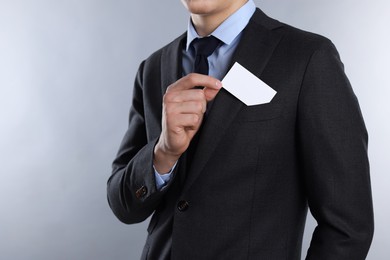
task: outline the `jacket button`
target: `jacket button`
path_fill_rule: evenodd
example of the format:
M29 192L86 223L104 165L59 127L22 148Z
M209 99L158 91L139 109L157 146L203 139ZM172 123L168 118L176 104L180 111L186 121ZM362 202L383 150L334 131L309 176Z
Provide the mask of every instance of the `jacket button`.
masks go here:
M181 200L180 202L179 200L177 207L179 211L183 212L187 210L189 206L189 203L187 201L183 200Z
M143 186L137 190L136 193L136 197L139 199L143 197L147 194L147 188L144 186Z

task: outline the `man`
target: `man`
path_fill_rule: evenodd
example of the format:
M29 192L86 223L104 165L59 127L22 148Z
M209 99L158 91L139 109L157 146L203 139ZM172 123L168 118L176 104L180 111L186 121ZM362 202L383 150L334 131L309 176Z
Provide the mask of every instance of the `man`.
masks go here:
M135 83L128 129L113 165L113 172L108 182L108 201L115 215L126 224L141 222L153 214L148 229L148 236L141 259L300 259L302 235L308 206L317 223L306 259L352 260L365 259L373 235L373 216L367 155L367 134L356 98L345 75L337 51L330 41L320 36L298 30L268 17L249 0L181 0L191 14L188 32L153 54L141 64ZM221 80L236 61L277 92L270 103L248 106L224 89ZM202 55L201 41L206 42L203 47L214 45L212 54Z

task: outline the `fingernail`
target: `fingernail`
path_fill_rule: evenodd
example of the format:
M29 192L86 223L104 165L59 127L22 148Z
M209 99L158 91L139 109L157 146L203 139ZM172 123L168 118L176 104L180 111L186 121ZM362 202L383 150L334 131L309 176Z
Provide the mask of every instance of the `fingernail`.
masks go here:
M222 88L222 83L220 81L216 81L216 85L218 88Z

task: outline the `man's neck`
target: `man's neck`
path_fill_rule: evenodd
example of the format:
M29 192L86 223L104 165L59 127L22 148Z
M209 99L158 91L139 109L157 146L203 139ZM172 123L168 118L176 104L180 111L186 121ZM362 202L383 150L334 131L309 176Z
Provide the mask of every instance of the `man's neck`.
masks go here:
M220 12L213 13L209 14L191 14L191 18L194 26L199 36L203 37L209 35L220 25L230 16L243 6L247 1L237 1L235 5L233 5L229 8Z

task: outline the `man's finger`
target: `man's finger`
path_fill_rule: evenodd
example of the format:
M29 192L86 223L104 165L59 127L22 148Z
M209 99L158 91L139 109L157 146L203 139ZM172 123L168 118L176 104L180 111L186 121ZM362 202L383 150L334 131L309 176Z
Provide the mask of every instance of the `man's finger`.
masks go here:
M204 88L204 95L207 101L210 101L214 99L217 94L218 94L219 90L217 90L209 88Z
M207 107L207 103L205 99L203 102L195 102L189 101L191 102L185 102L178 104L176 108L175 109L180 112L178 113L185 114L192 114L190 113L197 114L201 114L205 112Z
M175 117L175 125L182 127L186 129L196 130L200 125L200 123L202 120L202 116L197 114L180 114Z
M180 79L168 87L167 92L174 91L179 91L183 90L192 89L195 87L200 86L211 89L218 90L222 87L222 86L221 82L217 79L210 76L195 73L191 73Z
M175 91L171 91L165 94L164 99L165 102L170 103L179 103L193 101L201 101L205 100L205 94L203 90L204 89L187 89L189 90Z

